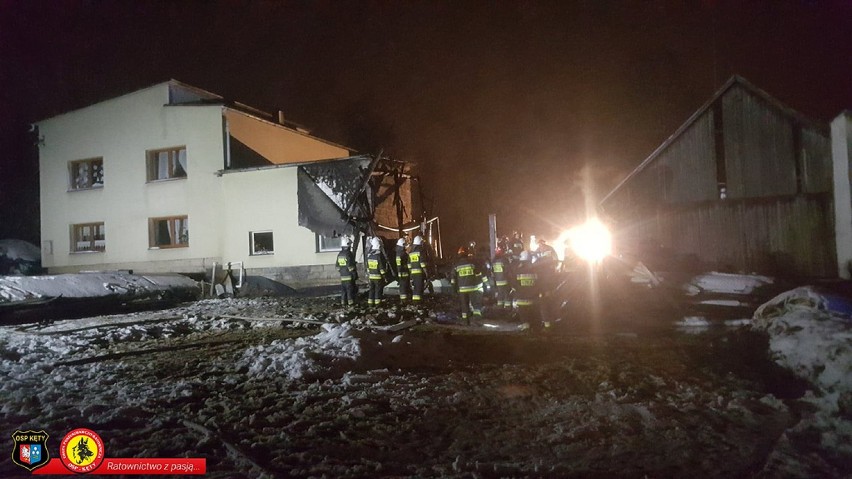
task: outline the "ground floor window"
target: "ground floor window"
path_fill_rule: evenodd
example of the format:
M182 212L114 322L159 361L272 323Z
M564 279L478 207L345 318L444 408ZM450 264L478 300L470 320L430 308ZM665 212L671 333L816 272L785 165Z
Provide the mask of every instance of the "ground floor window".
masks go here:
M89 223L72 225L72 231L71 252L103 252L105 249L105 230L103 221L98 223Z
M149 247L154 248L161 248L184 247L188 246L188 216L175 216L171 217L149 218Z
M274 254L274 250L273 231L257 231L255 232L250 232L250 255L265 255Z
M318 234L316 235L317 241L317 252L335 252L341 250L341 245L342 237L332 237Z

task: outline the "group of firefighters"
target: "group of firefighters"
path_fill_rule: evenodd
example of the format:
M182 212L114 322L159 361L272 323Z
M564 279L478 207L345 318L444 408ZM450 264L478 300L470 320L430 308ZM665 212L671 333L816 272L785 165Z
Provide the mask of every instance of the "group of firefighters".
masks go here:
M476 243L472 241L458 250L458 256L452 267L450 278L461 308L460 318L463 323L470 324L471 319L481 318L483 314L483 298L487 292L493 294L498 314L509 314L535 330L547 328L552 324L552 309L547 297L552 290L561 264L555 250L542 238L537 238L534 250L527 249L522 234L515 232L512 239L504 237L499 241L493 258L476 249ZM409 245L405 237L397 240L395 250L395 275L392 272L380 238L371 236L368 241L369 249L366 256L366 272L369 285L368 306L382 305L384 286L395 276L398 284L400 301L420 304L434 274L433 263L429 247L418 234ZM342 304L350 307L356 302L358 274L350 240L344 236L336 264L340 273Z
M521 235L516 232L511 240L505 237L498 242L493 259L479 255L474 241L458 250L458 258L453 267L451 279L459 298L462 322L469 325L471 317L482 317L482 300L488 284L493 285L497 314L514 313L519 321L536 331L551 327L553 316L553 305L549 297L557 282L560 264L556 251L543 237L536 240L534 250L527 249Z
M431 255L421 236L414 236L410 249L406 238L400 238L397 242L395 252L396 276L399 286L399 299L406 302L409 298L416 304L422 300L428 284L428 278L431 273ZM391 271L379 237L371 237L368 242L370 247L366 257L366 269L369 285L368 306L380 306L383 300L383 289L393 276ZM358 276L355 259L350 240L344 237L341 243L341 250L337 257L337 266L340 274L342 299L343 306L352 306L356 301Z

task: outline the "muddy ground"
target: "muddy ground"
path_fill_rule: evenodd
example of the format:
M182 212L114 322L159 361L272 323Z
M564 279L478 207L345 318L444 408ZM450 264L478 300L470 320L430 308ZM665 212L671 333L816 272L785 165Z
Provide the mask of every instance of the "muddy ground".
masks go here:
M847 477L851 469L846 459L819 449L813 431L794 429L807 408L799 399L809 387L768 361L765 338L741 328L714 327L691 332L675 329L676 311L609 307L610 314L585 313L559 323L550 334L537 335L517 330L503 315L471 328L450 324L456 312L450 297L430 297L423 308L401 307L393 300L381 310L341 310L334 297L205 300L166 310L56 322L47 326L8 326L0 329L0 367L4 376L0 428L8 436L17 429L46 429L55 449L65 432L78 427L93 428L104 440L108 457L204 457L210 477ZM335 324L326 343L298 343L314 337L320 327L315 321ZM0 477L29 476L6 457L0 464ZM418 323L396 332L377 328L408 320ZM298 364L282 356L299 354ZM228 317L277 319L268 321Z

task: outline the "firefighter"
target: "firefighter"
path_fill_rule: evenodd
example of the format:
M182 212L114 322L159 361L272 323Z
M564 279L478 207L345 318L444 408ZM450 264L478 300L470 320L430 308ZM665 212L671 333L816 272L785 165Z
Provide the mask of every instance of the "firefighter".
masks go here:
M539 264L541 268L549 268L556 272L558 264L558 257L555 249L547 243L546 238L537 238L536 242L537 246L533 260L533 262Z
M423 299L424 287L428 279L428 254L423 244L423 240L422 236L418 235L413 240L413 245L409 254L409 271L412 289L412 300L416 305Z
M541 284L540 285L538 274L532 264L529 251L522 251L519 256L519 262L513 274L515 292L514 306L517 311L520 322L527 325L534 331L540 331L543 327L540 308Z
M341 241L341 250L337 257L337 264L339 271L341 282L341 301L343 306L350 306L355 304L357 293L357 284L358 276L354 254L351 250L351 243L349 237L343 237Z
M522 234L518 231L514 231L512 240L511 240L509 253L511 262L518 262L520 253L526 249Z
M411 287L410 283L409 262L409 256L406 250L406 238L404 237L397 240L395 251L395 260L397 271L397 276L400 302L408 300L410 296L410 291Z
M467 325L470 325L470 315L482 318L481 301L483 289L483 277L482 272L474 259L473 254L468 248L462 246L459 250L458 258L453 270L452 283L460 301L461 309L461 321Z
M538 281L542 295L540 305L542 319L544 327L550 327L552 321L557 315L557 299L553 293L558 284L559 276L558 278L559 260L556 251L553 247L548 244L546 238L538 238L536 242L537 248L533 262L533 266L538 276Z
M491 265L491 269L496 289L496 304L498 308L511 308L512 305L509 299L510 283L509 285L510 273L509 262L505 254L504 249L498 246L495 251L495 255Z
M368 305L377 306L381 304L383 297L383 290L387 275L386 261L381 248L381 240L377 236L370 239L371 248L367 258L367 271L369 282L369 290Z

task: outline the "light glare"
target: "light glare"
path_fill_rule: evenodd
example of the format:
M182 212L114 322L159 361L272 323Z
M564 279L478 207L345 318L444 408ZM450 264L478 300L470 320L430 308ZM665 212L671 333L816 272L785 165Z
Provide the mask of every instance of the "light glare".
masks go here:
M598 218L592 218L585 223L570 229L562 235L567 236L569 244L574 253L581 258L591 263L600 263L607 255L611 254L612 248L612 243L611 234L603 223Z

